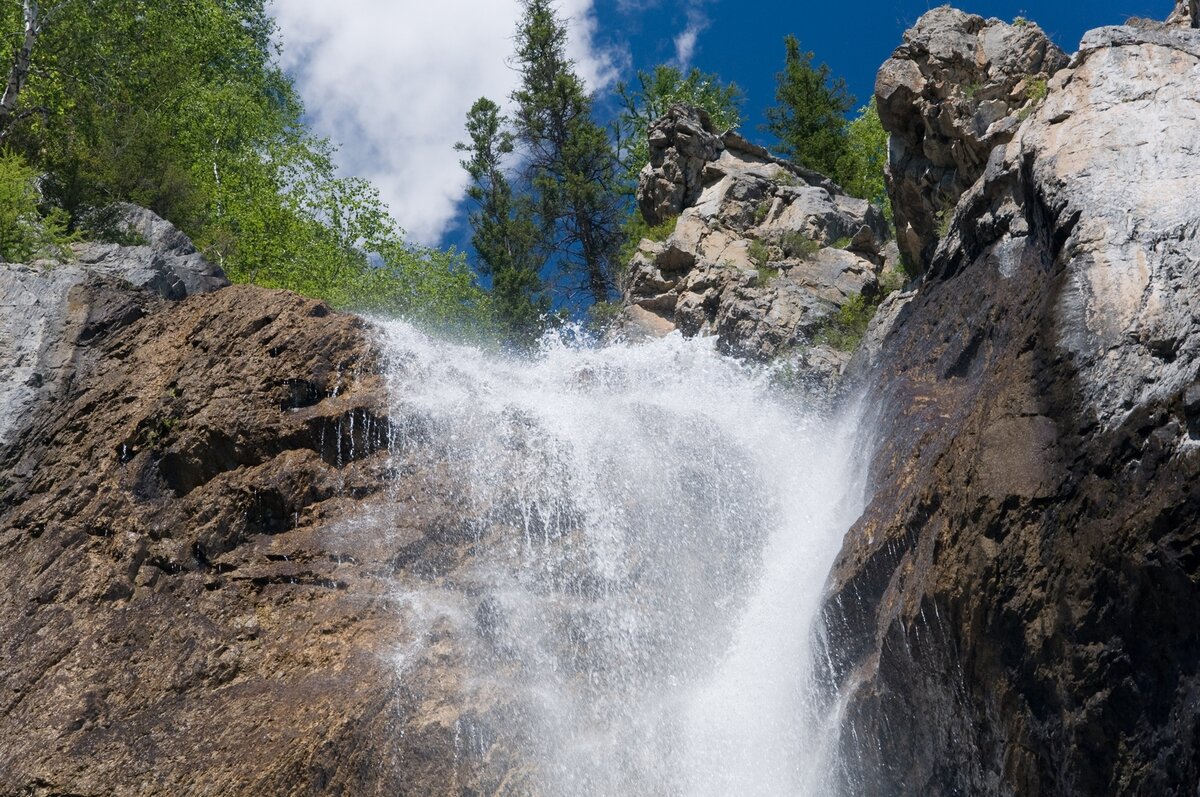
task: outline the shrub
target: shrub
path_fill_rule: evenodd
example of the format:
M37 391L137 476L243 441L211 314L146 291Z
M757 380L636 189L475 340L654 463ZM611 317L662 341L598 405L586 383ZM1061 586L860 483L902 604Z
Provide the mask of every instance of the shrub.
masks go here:
M821 249L820 244L799 231L788 231L783 234L780 240L780 245L786 256L802 259L808 259Z
M850 351L857 347L865 334L870 322L879 306L866 300L862 295L856 295L846 302L838 311L815 335L816 342L843 351Z
M768 246L760 240L752 240L749 246L748 253L750 259L756 266L761 267L765 266L770 260L770 251Z
M755 224L762 224L769 214L772 204L771 199L764 199L757 206L754 213L754 218Z
M652 226L645 220L640 211L635 209L627 219L623 226L624 243L619 253L619 262L622 267L626 267L636 254L641 240L648 239L655 242L662 242L669 238L676 228L679 216L675 216L668 218L658 225Z
M1027 103L1018 113L1018 119L1023 122L1031 115L1036 108L1046 97L1048 93L1048 83L1046 78L1040 77L1029 79L1025 92Z
M770 265L763 265L756 269L758 287L767 287L777 278L780 272L778 268Z

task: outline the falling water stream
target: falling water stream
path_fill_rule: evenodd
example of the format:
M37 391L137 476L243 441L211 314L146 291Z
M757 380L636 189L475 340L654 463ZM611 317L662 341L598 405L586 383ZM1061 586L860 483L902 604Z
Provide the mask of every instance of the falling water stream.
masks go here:
M835 753L827 707L814 678L816 623L826 578L848 527L860 513L864 488L858 407L803 402L798 391L781 388L768 367L753 367L718 354L711 340L670 337L649 342L587 347L553 339L531 358L508 357L434 340L401 323L384 324L395 417L407 417L440 463L435 489L456 497L476 549L468 569L452 578L405 584L402 601L427 624L449 622L468 640L469 699L491 706L486 728L458 727L457 755L479 757L500 728L527 766L511 793L555 795L827 795Z

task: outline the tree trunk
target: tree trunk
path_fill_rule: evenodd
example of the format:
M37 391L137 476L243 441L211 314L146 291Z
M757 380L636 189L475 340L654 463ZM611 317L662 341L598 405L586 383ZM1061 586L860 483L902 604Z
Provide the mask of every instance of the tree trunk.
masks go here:
M0 131L6 130L16 112L19 95L29 75L34 48L41 29L42 19L37 0L24 0L23 5L24 29L24 38L21 46L15 54L3 95L0 99Z

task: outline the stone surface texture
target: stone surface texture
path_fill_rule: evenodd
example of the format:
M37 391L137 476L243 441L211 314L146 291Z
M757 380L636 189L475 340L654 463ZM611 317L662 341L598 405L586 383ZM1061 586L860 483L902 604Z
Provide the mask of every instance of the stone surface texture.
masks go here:
M206 262L183 233L145 208L122 204L114 209L122 232L142 239L146 243L137 246L97 243L75 244L71 263L0 264L0 447L10 442L15 429L22 428L41 402L52 401L62 389L81 346L104 330L128 324L145 314L156 299L177 300L193 294L208 292L229 285L220 269ZM131 292L126 289L131 286L145 291Z
M498 792L497 776L459 771L453 753L460 717L504 701L485 694L463 701L462 647L448 631L416 625L398 598L407 582L446 578L471 551L470 517L451 502L436 456L422 449L420 419L394 419L373 329L365 322L293 294L241 286L171 302L125 284L121 290L143 313L122 326L103 328L81 345L63 390L0 456L0 795L410 795ZM498 743L488 754L497 772L512 772ZM386 535L370 519L375 511L394 519Z
M1108 27L1089 33L1069 68L1055 72L1047 96L1007 143L991 152L980 178L963 196L919 290L881 343L870 398L881 421L868 510L850 533L831 580L827 609L833 682L848 694L842 738L849 793L868 795L1195 795L1200 773L1200 510L1200 33L1186 26ZM915 33L930 51L971 41L958 26L944 28L945 43L930 38L928 17ZM954 66L925 80L959 80ZM968 18L939 10L934 21Z
M1048 79L1068 64L1068 58L1035 23L1019 19L1015 24L975 16L947 6L928 11L904 36L904 42L878 72L875 94L882 125L891 134L887 180L894 210L898 244L905 260L918 270L928 264L950 214L960 198L982 174L992 149L1011 140L1021 121L1039 101Z
M654 225L678 217L673 231L664 242L643 241L629 268L625 287L626 328L661 334L677 329L687 335L715 335L722 352L766 360L809 344L841 306L854 297L877 298L882 272L897 267L898 252L886 246L887 226L880 211L867 202L849 196L824 177L778 159L734 133L719 134L702 111L678 105L650 129L651 160L640 176L639 203L645 218ZM826 376L839 374L848 359L848 353L823 347Z

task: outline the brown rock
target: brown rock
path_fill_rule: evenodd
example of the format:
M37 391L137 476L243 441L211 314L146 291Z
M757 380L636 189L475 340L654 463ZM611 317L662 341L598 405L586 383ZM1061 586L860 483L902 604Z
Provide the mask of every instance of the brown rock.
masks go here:
M367 324L291 294L238 286L164 306L125 287L150 313L92 338L57 403L37 417L0 461L0 686L0 794L225 795L300 794L439 794L452 779L454 722L468 707L454 706L456 653L444 645L420 649L401 671L399 655L414 633L393 601L398 577L426 578L451 567L465 544L453 533L465 520L428 489L437 479L435 462L419 454L420 429L391 419ZM388 510L399 524L383 536L347 522L386 503L405 506ZM413 447L396 454L401 439Z

